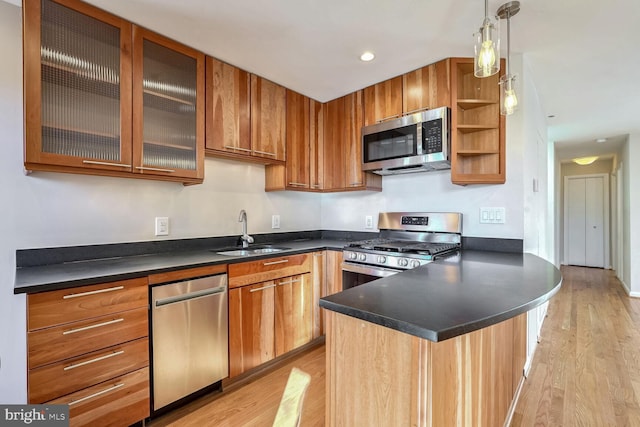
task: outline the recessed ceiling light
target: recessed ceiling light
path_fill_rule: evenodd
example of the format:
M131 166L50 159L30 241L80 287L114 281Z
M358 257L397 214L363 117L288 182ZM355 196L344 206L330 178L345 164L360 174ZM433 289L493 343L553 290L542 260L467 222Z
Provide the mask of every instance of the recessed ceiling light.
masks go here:
M607 141L607 139L605 138L600 138L596 139L596 142L601 143L603 143Z
M367 51L368 52L364 52L360 57L361 60L365 62L368 62L374 59L375 58L375 54L371 52Z

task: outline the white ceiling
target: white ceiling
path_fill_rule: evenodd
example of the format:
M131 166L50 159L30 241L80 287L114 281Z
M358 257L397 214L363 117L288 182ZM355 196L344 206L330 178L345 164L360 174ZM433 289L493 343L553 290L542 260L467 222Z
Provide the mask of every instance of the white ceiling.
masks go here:
M484 0L181 0L89 0L88 2L196 48L206 53L269 79L321 101L326 101L449 56L473 56L473 33L479 28L484 14ZM530 67L546 114L556 116L548 120L550 140L555 141L571 156L572 149L610 151L607 144L595 144L595 138L610 138L620 143L628 133L640 131L640 68L640 0L521 0L521 10L511 21L511 54L521 54ZM365 50L375 51L377 58L370 63L362 63L358 56ZM506 55L506 22L502 21L502 55ZM493 14L505 0L489 0L489 10ZM5 0L18 4L20 0Z

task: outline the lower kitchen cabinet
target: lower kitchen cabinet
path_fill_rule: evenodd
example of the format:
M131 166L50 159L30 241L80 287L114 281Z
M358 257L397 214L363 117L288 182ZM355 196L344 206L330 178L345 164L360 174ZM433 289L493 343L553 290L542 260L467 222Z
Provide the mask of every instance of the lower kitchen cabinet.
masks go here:
M140 278L74 288L30 294L27 299L28 402L34 404L68 404L70 408L70 426L95 425L130 425L148 417L150 411L148 321L147 313L148 301L147 278Z
M312 340L313 314L311 273L306 273L235 288L229 291L229 359L230 377L234 377L303 345Z
M295 276L278 280L275 293L275 353L277 357L310 342L313 337L313 299L311 273Z
M269 281L229 290L229 376L233 377L270 360L274 358L275 350L274 346L275 318L274 298L276 285L274 281Z

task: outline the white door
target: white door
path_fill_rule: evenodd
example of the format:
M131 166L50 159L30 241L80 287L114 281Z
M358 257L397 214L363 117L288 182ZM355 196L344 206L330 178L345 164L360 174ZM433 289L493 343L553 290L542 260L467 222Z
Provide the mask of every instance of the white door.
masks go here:
M581 177L567 177L565 185L565 210L566 214L565 223L565 232L566 264L602 268L609 263L605 261L607 250L606 239L608 239L607 225L608 217L606 209L608 193L607 189L608 181L607 177L603 175Z

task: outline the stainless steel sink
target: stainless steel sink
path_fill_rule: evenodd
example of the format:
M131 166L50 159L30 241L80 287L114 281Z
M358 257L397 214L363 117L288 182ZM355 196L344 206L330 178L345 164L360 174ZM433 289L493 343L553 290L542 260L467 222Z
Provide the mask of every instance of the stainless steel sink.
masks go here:
M221 251L218 251L217 254L228 256L249 256L253 255L266 254L278 252L289 249L291 248L285 247L272 246L259 246L247 248Z

